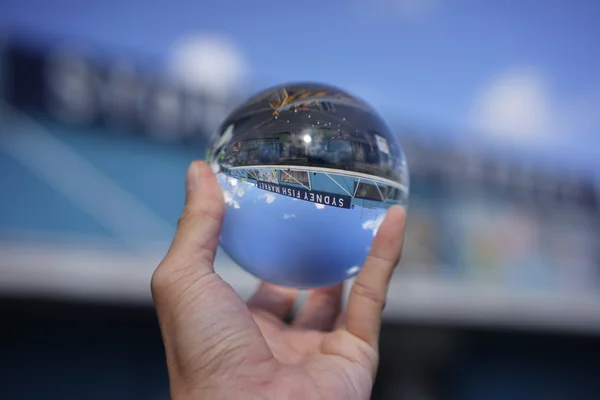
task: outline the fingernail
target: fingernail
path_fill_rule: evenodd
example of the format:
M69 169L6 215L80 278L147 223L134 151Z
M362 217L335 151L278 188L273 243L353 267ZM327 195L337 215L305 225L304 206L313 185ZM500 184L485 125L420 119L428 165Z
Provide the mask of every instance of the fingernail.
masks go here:
M198 185L198 184L200 173L198 165L194 162L192 162L189 167L187 172L186 179L186 191L189 192L193 191Z

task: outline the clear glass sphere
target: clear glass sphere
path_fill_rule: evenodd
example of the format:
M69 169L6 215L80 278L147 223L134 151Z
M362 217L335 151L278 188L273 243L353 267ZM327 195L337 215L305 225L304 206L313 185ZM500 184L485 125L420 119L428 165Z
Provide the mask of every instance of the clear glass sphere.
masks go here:
M388 208L396 204L406 206L409 188L407 164L398 139L373 109L362 100L335 87L310 82L283 85L263 91L232 112L217 131L208 154L208 160L216 174L224 193L226 209L220 240L221 248L243 268L259 279L279 285L304 289L334 285L357 274L366 258L377 230Z

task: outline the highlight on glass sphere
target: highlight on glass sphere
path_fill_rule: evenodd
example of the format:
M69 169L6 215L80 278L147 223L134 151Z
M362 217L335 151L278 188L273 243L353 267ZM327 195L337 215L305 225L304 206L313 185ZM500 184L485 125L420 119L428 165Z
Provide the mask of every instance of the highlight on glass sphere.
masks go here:
M259 279L282 286L307 289L334 285L356 275L366 259L374 237L389 207L396 204L406 206L409 189L408 171L403 151L397 138L378 114L363 100L335 87L314 83L297 83L277 86L264 91L248 100L229 115L216 133L207 157L223 189L226 207L219 245L238 265Z

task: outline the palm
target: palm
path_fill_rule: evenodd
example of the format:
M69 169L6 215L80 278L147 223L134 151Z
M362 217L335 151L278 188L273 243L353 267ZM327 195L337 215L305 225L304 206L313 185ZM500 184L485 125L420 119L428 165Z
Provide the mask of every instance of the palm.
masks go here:
M256 322L259 326L263 335L264 339L273 353L274 357L281 363L291 365L297 365L308 356L318 353L322 342L327 333L320 331L299 329L286 324L275 316L262 310L253 310L252 314Z
M284 375L284 379L277 379L273 382L289 385L293 382L292 387L277 388L285 391L294 390L298 396L300 391L309 398L330 399L368 397L373 378L373 371L366 366L376 365L377 352L363 342L344 331L324 331L302 328L286 324L278 316L261 309L251 308L250 311L275 359L280 363L279 374Z

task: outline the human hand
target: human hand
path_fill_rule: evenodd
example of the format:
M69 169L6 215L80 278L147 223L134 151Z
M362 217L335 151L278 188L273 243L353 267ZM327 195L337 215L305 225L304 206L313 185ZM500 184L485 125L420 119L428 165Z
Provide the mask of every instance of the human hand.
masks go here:
M297 291L264 283L247 303L214 271L213 264L225 208L222 191L210 167L202 161L191 164L186 179L186 202L171 248L153 274L151 287L165 348L172 399L267 399L282 400L369 399L378 365L378 346L381 317L391 273L400 260L406 215L404 209L397 206L390 208L376 235L369 255L351 289L346 311L342 313L342 286L312 290L291 324L284 323L283 318L292 310Z

